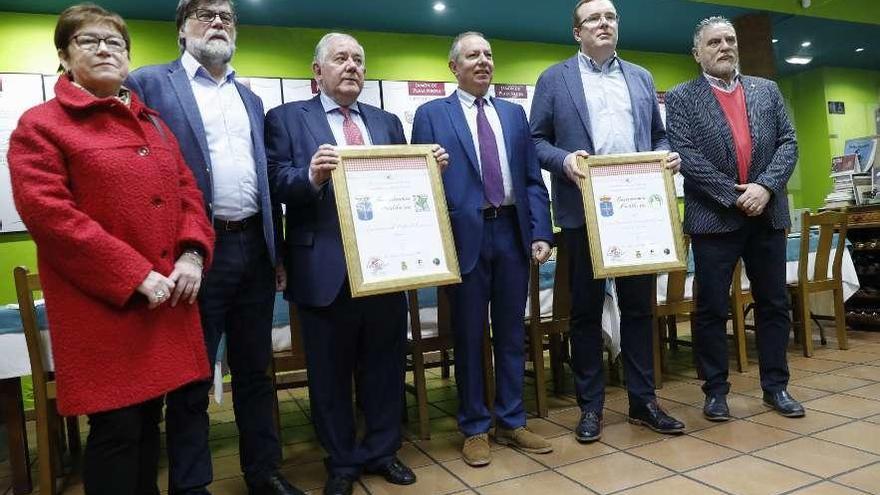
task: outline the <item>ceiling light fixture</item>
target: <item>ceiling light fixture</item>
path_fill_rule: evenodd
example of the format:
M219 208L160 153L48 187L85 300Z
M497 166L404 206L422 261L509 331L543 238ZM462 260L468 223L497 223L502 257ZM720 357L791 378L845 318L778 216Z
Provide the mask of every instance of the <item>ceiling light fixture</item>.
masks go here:
M812 57L798 56L792 56L785 59L787 63L795 65L807 65L812 61Z
M443 12L447 9L445 3L441 2L438 1L433 4L433 10L438 13Z
M859 48L856 48L855 51L856 53L860 53L864 51L866 49L862 47Z
M779 40L775 38L774 38L771 40L773 44L778 43Z
M802 48L803 47L806 48L811 46L811 42L809 41L805 41L801 43Z

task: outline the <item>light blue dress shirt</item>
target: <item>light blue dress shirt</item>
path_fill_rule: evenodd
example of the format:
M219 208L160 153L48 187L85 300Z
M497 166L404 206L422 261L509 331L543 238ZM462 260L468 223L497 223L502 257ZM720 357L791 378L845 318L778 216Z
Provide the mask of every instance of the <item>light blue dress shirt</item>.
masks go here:
M344 146L347 144L343 128L344 117L339 109L340 107L333 99L321 92L320 95L320 100L325 112L332 132L338 146ZM361 116L359 106L357 101L349 107L351 118L360 130L364 141L364 145L371 145L372 141L367 128Z
M579 51L579 66L590 122L590 132L594 147L594 154L600 155L636 152L634 123L631 98L622 69L616 54L600 66L587 55Z
M515 204L512 188L512 182L503 130L502 126L493 102L487 95L484 110L488 121L495 137L499 157L504 193L503 205L511 205ZM472 138L479 166L482 174L482 168L477 127L478 108L476 104L476 97L458 87L457 92ZM488 201L483 206L488 207Z
M198 61L188 52L184 52L181 62L187 74L201 117L205 132L211 166L213 187L213 210L215 218L226 220L241 220L259 213L259 195L250 122L244 103L234 83L235 71L229 66L223 80L218 83Z

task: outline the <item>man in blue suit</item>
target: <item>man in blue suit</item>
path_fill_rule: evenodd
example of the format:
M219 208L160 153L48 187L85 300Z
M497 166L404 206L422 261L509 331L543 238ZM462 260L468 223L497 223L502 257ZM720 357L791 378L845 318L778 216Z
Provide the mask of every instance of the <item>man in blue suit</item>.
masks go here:
M284 272L275 268L280 265L280 209L274 209L270 196L263 133L263 107L259 98L235 79L235 73L229 64L235 48L236 18L231 4L225 0L180 0L177 10L178 39L182 56L170 64L142 68L134 72L125 84L161 115L174 134L204 196L206 210L213 219L217 236L214 261L200 292L199 302L209 359L214 363L221 335L226 334L228 360L232 374L233 407L240 436L240 462L250 494L301 494L278 473L281 456L280 442L272 419L274 387L266 373L272 356L271 332L275 291L284 285ZM167 396L166 426L169 467L169 492L173 494L206 494L213 477L209 444L208 396L211 380L185 386Z
M547 453L553 449L545 439L527 430L523 403L524 345L525 337L523 316L527 297L530 259L542 264L549 256L552 237L547 190L543 182L525 114L520 106L488 96L494 69L491 47L481 33L467 32L456 37L449 54L449 66L460 86L450 97L426 103L416 110L412 143L437 143L448 150L452 166L442 175L463 283L449 288L455 351L455 370L459 401L458 424L466 438L463 447L463 460L473 467L488 464L491 459L487 435L493 417L483 401L482 349L484 332L490 307L496 372L495 441L532 453Z
M401 444L400 416L403 405L407 302L402 292L355 298L351 297L331 175L340 160L335 145L377 145L406 144L402 126L397 116L357 101L364 85L365 53L358 41L346 34L328 33L317 43L312 69L321 93L308 101L288 103L269 112L265 121L270 182L275 200L287 204L286 259L290 282L285 295L296 304L302 327L308 372L312 417L320 441L328 455L325 463L328 473L324 495L351 494L353 484L363 471L383 475L390 483L406 485L416 482L415 474L395 456ZM358 441L351 397L353 376L366 425L362 439ZM448 162L444 151L435 147L435 156L442 167Z
M575 56L547 69L538 80L531 110L531 127L541 166L552 173L553 204L556 224L563 228L563 237L571 254L570 277L572 301L570 332L573 370L578 401L582 414L574 435L582 443L600 439L604 394L601 321L606 281L594 279L585 226L584 208L578 180L585 175L577 167L577 156L669 150L651 75L643 68L622 60L617 56L618 20L616 8L610 0L580 0L573 10L573 35L581 48ZM682 433L684 425L665 413L657 403L654 388L651 323L653 274L616 278L621 316L621 343L629 400L629 418L632 423L645 425L660 433ZM668 158L671 169L677 170L681 159L672 152Z
M803 417L805 408L786 391L789 378L786 351L791 326L786 281L786 230L790 225L786 185L796 165L798 154L796 136L777 85L768 79L739 75L737 37L733 25L724 17L711 17L700 22L695 31L693 53L703 72L700 77L673 88L668 95L668 120L670 141L683 157L682 173L686 177L684 230L692 236L696 283L700 287L693 333L696 354L705 378L704 416L713 421L725 421L731 418L726 398L729 391L726 328L731 280L737 260L743 258L755 300L760 372L764 403L786 417Z

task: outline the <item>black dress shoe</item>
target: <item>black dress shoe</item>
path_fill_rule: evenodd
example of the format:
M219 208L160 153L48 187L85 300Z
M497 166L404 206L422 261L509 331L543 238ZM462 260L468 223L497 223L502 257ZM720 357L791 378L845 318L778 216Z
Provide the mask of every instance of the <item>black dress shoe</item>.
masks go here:
M409 485L416 482L416 474L396 457L394 457L390 462L383 466L378 468L365 470L366 473L371 474L381 475L390 483L398 485Z
M679 434L684 432L685 425L680 421L668 415L659 405L656 401L651 401L639 407L630 406L629 417L628 421L633 424L646 426L656 432L666 434Z
M710 421L717 422L721 422L730 420L730 413L725 395L707 395L704 403L703 412L704 417Z
M594 411L582 411L580 419L575 431L575 435L577 440L582 443L587 443L597 441L601 436L601 430L602 414Z
M271 475L266 481L258 485L249 485L248 488L249 495L304 495L304 492L295 487L277 472Z
M775 392L770 392L764 391L763 398L764 405L772 408L785 417L801 417L805 416L805 411L802 405L796 400L785 390Z
M324 486L323 495L351 495L353 491L353 487L354 479L345 475L331 475Z

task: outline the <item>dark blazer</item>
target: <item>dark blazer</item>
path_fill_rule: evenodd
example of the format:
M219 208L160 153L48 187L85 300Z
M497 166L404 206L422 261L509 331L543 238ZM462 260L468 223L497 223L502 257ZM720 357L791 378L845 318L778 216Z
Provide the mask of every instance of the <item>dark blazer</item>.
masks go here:
M167 64L142 67L131 73L125 83L126 87L138 94L147 106L159 112L162 119L171 129L180 144L181 151L187 164L191 170L204 197L205 210L213 219L213 182L211 164L203 122L185 69L179 59ZM262 102L250 89L237 82L236 86L249 116L261 211L264 235L272 264L278 264L282 237L280 221L281 215L280 207L273 208L269 187L264 140L264 112Z
M415 112L412 143L438 144L445 148L450 157L449 166L443 173L444 188L457 250L461 272L467 274L475 267L481 251L483 228L484 193L479 165L471 134L457 92L449 96L423 104ZM524 110L517 105L494 97L492 101L501 122L506 147L521 238L520 248L528 259L531 255L532 241L545 240L552 245L553 237L549 213L549 198L540 170Z
M737 161L731 130L722 109L704 76L674 87L666 96L668 132L673 149L681 155L685 194L684 231L693 234L719 233L735 231L742 227L748 217L734 205L739 195L734 188L738 181ZM772 196L762 215L773 229L784 229L790 226L786 185L796 165L798 154L795 132L784 106L783 99L776 83L762 78L743 76L741 80L744 89L752 142L752 154L748 182L760 184L771 191Z
M582 149L591 154L595 151L590 134L591 127L578 60L579 54L545 70L538 79L531 108L531 131L536 147L541 167L551 172L554 215L555 224L564 228L577 228L584 225L583 203L581 193L577 186L569 181L563 170L564 159L571 152ZM635 132L634 141L638 152L664 150L669 148L656 97L655 87L650 73L640 66L618 59L630 94Z
M286 204L286 243L288 255L285 259L288 271L287 295L292 302L312 306L327 306L335 300L346 278L346 265L332 183L328 183L318 191L314 191L308 178L310 160L321 144L337 145L318 94L310 100L288 103L271 110L266 117L266 136L270 183L275 200ZM400 120L395 115L372 106L359 102L361 116L374 145L407 144Z

